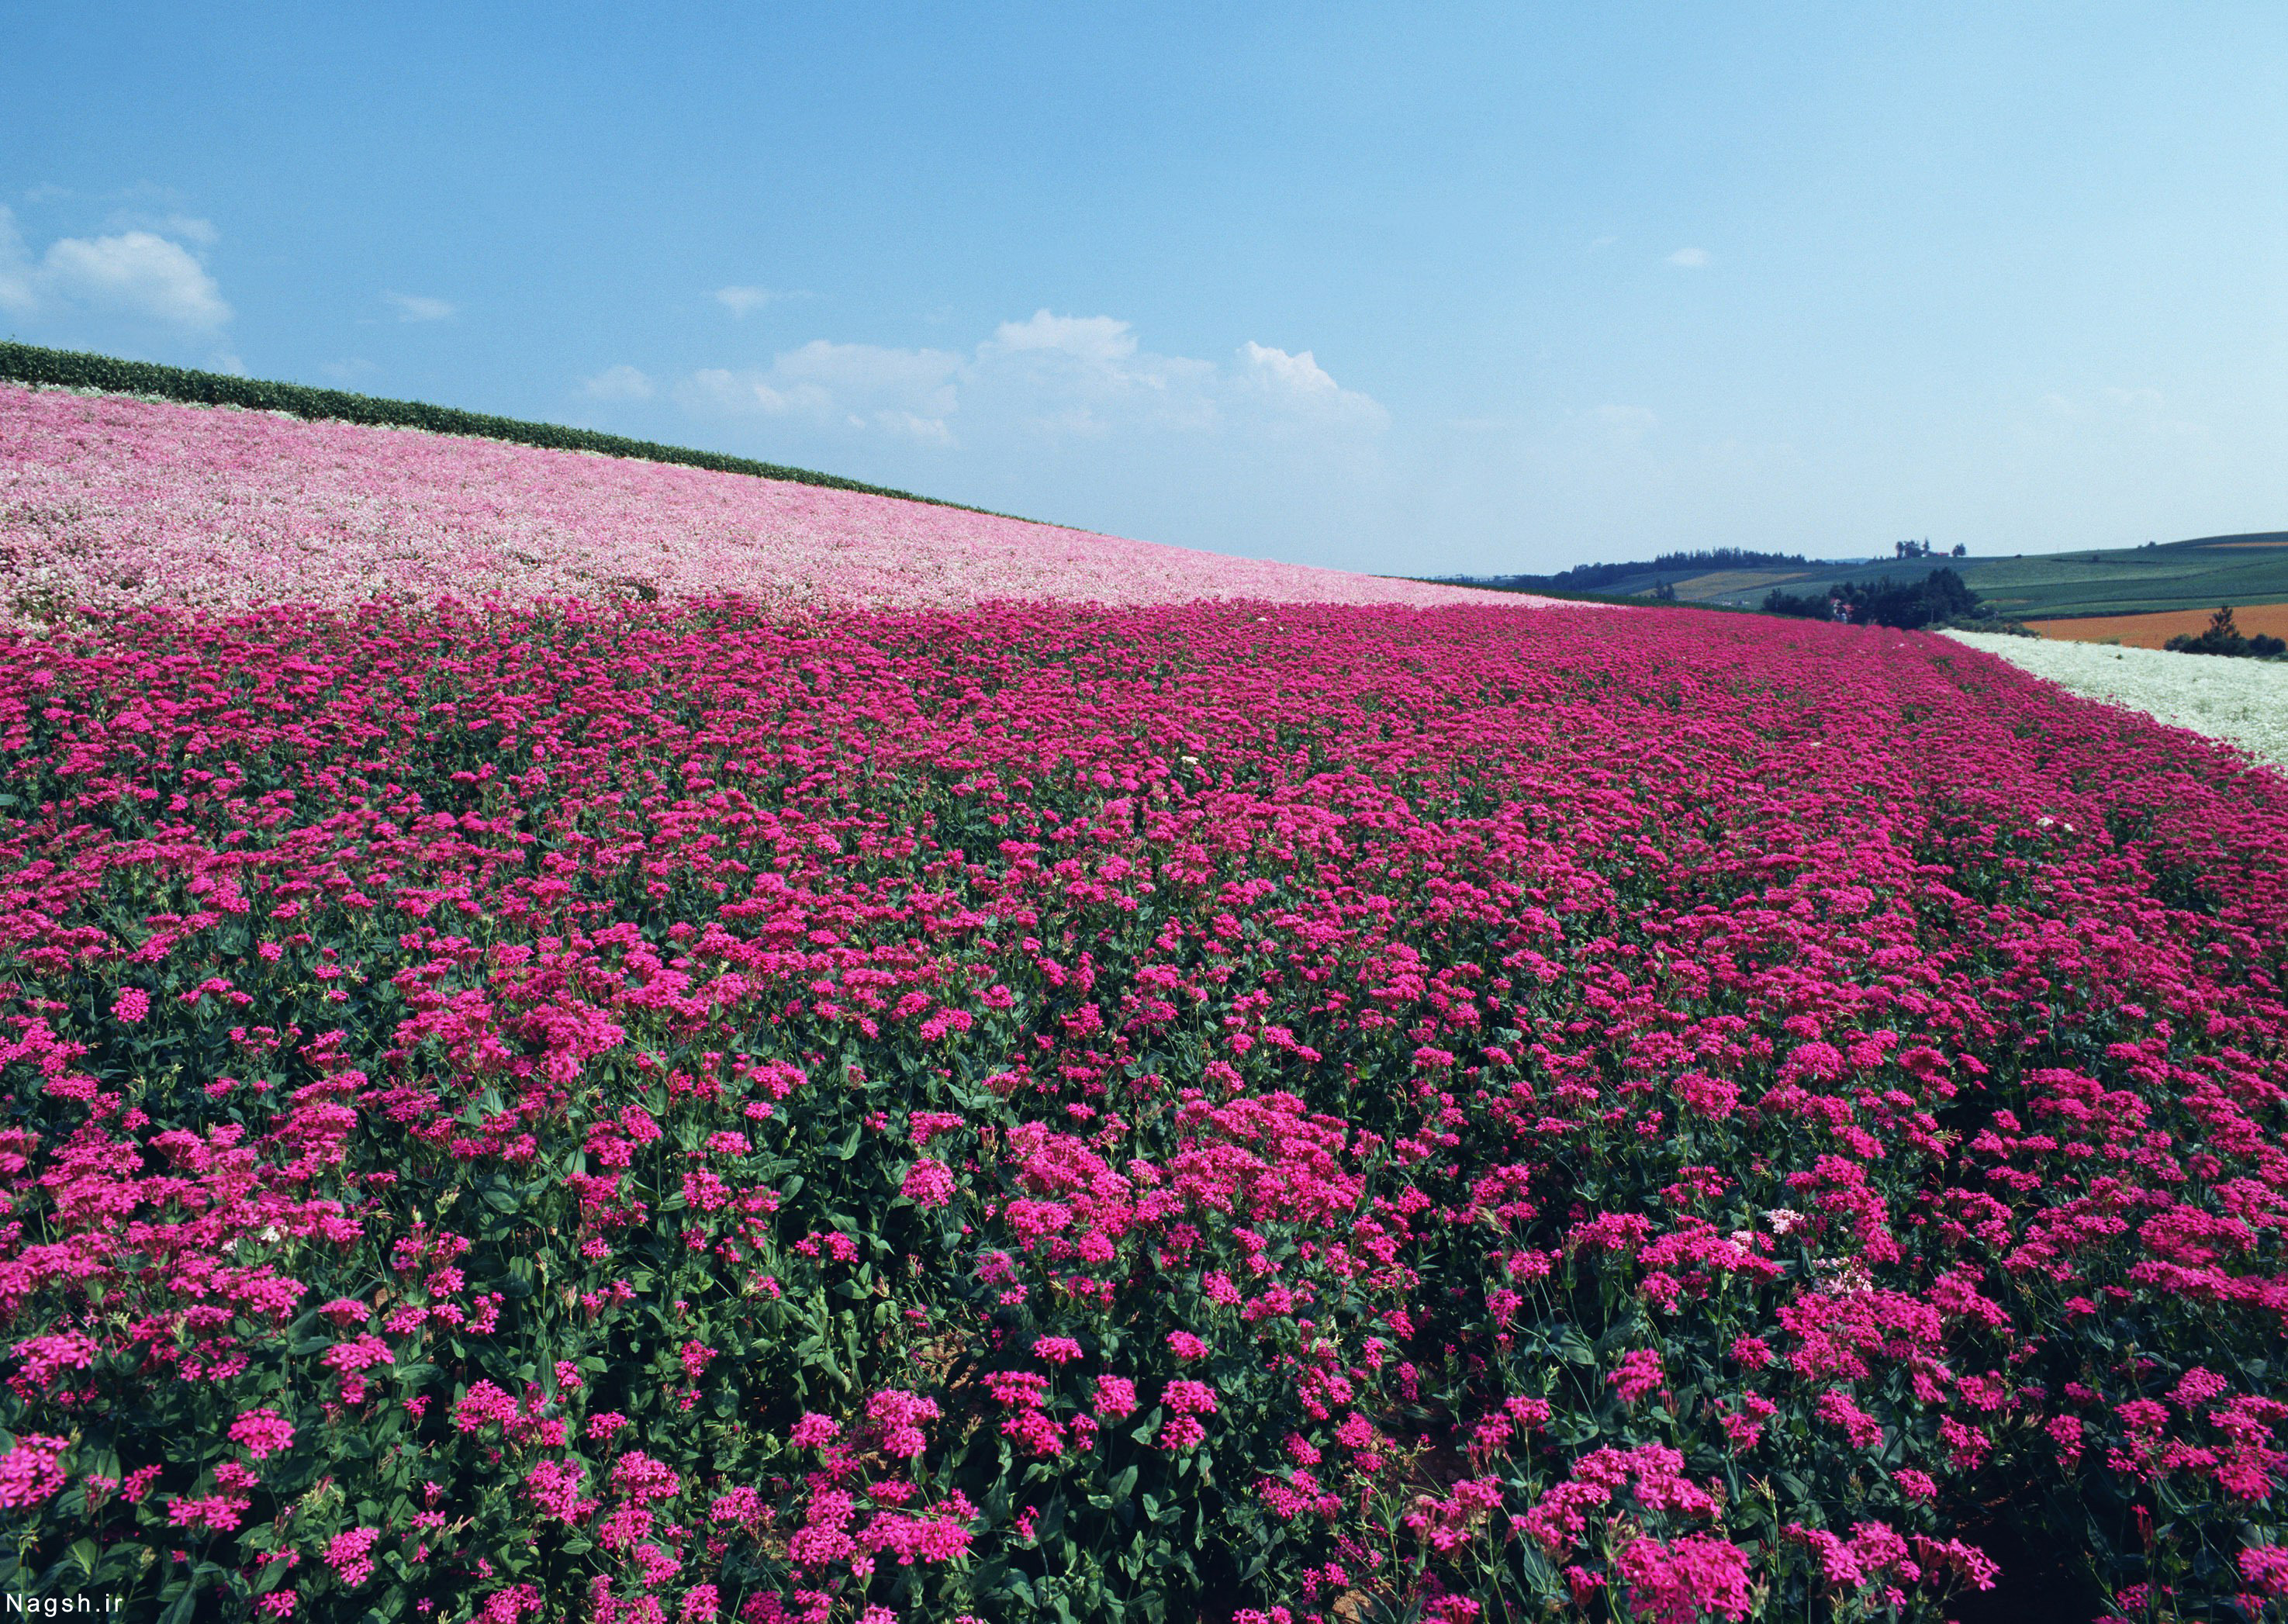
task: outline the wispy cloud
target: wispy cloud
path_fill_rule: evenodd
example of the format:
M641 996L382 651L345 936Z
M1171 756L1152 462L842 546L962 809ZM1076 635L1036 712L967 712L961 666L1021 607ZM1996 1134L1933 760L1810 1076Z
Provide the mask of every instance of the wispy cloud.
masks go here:
M965 363L953 353L814 341L777 356L769 368L759 371L706 369L693 374L677 392L686 407L705 413L760 413L773 416L804 418L822 426L878 432L940 444L952 443L949 419L958 405L956 383Z
M648 375L630 365L620 363L583 380L580 393L591 400L610 401L633 401L651 399L656 391Z
M115 210L109 216L107 222L117 231L143 230L189 242L203 248L211 248L219 241L219 233L211 220L176 210L155 212L140 210Z
M716 289L713 297L736 317L743 318L773 302L788 297L788 294L759 286L743 285L729 285Z
M1658 417L1650 408L1633 405L1607 404L1595 407L1580 415L1586 423L1616 440L1632 442L1641 440L1658 426Z
M1683 247L1671 253L1666 261L1669 265L1683 268L1693 269L1704 268L1712 263L1712 257L1708 250L1699 247Z
M179 242L139 228L102 236L58 238L35 260L8 210L0 205L0 308L28 320L72 306L119 313L193 330L217 330L230 321L233 312L197 256Z
M457 313L457 305L441 297L389 291L381 295L383 303L394 311L400 322L413 323L445 321Z
M1375 432L1388 425L1388 413L1368 395L1339 385L1309 351L1293 353L1250 340L1226 363L1150 353L1126 321L1108 316L1068 316L1043 309L1028 318L1005 321L968 353L815 341L778 355L767 369L704 369L678 385L677 398L697 413L761 414L845 432L873 432L950 447L968 435L1082 440L1147 432L1249 433L1283 436Z
M2136 435L2173 440L2202 438L2211 433L2207 424L2185 417L2161 392L2149 386L2106 385L2086 392L2046 393L2039 403L2053 424L2073 425L2075 430Z

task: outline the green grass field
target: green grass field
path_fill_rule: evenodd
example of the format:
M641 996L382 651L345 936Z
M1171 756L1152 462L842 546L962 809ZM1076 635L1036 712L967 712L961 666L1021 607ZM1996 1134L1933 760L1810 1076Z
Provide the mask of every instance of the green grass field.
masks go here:
M1647 596L1664 582L1673 589L1680 602L1753 607L1776 586L1797 594L1817 593L1845 582L1871 582L1879 577L1918 578L1940 566L1956 569L1974 591L2000 612L2018 618L2048 618L2288 602L2288 531L2205 538L2139 548L2021 556L1880 559L1859 565L1815 564L1803 568L1730 569L1688 576L1648 570L1605 585L1603 594L1619 598Z

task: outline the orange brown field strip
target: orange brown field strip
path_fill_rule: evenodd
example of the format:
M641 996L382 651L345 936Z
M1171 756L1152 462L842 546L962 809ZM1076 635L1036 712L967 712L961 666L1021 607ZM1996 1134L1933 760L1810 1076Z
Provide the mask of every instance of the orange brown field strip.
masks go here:
M2028 625L2046 638L2061 640L2118 643L2130 646L2162 648L2170 638L2181 635L2197 635L2207 628L2213 608L2028 622ZM2244 637L2260 634L2288 638L2288 603L2234 606L2235 622Z

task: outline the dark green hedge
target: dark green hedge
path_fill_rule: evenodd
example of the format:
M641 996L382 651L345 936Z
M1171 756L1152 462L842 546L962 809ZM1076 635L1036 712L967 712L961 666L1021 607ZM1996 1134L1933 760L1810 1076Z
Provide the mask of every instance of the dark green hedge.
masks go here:
M989 511L802 469L560 425L519 420L422 403L52 349L0 341L0 380L164 397L181 401L282 412L307 419L416 428L441 433L478 437L546 448L584 451L841 489L984 512Z

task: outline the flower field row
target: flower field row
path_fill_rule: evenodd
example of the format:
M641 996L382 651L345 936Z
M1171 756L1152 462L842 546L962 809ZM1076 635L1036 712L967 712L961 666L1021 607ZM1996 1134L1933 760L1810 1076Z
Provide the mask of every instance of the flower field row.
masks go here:
M234 614L288 601L345 608L376 600L656 598L732 593L782 607L963 608L996 598L1136 605L1215 599L1416 605L1487 600L1485 593L1201 552L823 487L417 432L0 384L0 623L35 624L59 608L172 606ZM1497 598L1513 608L1546 600Z
M2145 711L2167 724L2226 741L2260 762L2288 770L2288 665L2249 660L2221 660L2141 647L1969 633L1948 634L2085 697Z
M1937 1620L2022 1568L2117 1619L2284 1617L2288 1184L2288 783L2200 741L2074 699L1940 638L1741 617L1301 606L1022 607L781 620L733 601L197 618L139 610L0 647L6 984L0 1588L125 1596L133 1617L787 1621L1239 1619L1251 1624L1545 1618Z

